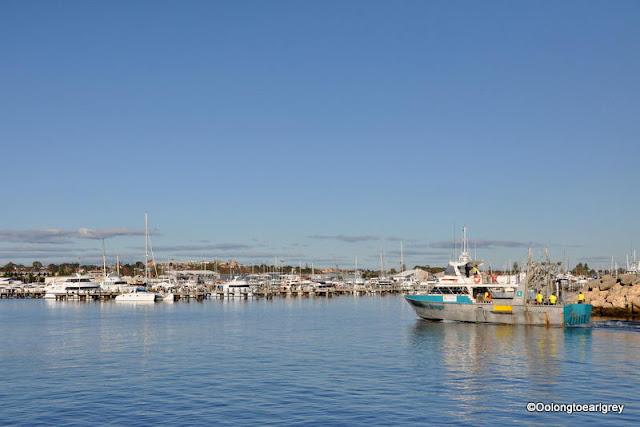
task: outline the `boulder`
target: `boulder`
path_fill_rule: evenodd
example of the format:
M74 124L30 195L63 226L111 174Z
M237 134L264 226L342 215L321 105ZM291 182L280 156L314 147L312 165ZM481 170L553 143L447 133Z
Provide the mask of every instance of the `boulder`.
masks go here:
M627 301L626 297L620 296L615 296L611 299L607 298L607 303L611 303L613 308L620 309L627 308Z
M570 296L565 298L564 301L565 304L574 304L578 303L578 296L577 294L573 294ZM585 295L585 299L586 301L586 297Z
M601 282L600 280L596 279L591 279L582 287L583 292L594 290L599 290L599 286Z
M636 307L640 307L640 295L638 296L634 296L634 297L630 299L631 303Z
M623 274L619 276L619 280L622 285L625 286L631 286L637 278L633 275L629 274Z
M640 285L635 285L628 288L628 295L631 296L640 295Z
M600 290L608 290L614 286L616 284L617 280L611 276L607 275L602 278L599 287Z
M594 300L600 299L600 291L591 291L589 292L584 292L585 298L585 302L588 303L589 303Z

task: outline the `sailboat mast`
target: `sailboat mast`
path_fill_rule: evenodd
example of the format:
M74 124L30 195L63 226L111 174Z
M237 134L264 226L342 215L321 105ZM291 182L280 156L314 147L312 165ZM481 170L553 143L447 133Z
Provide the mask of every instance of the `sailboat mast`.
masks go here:
M144 267L145 281L145 285L148 281L148 257L149 259L148 250L148 222L147 213L146 211L144 215L145 237L145 263Z
M103 254L103 274L106 278L106 259L105 246L105 242L104 238L102 238Z
M358 258L356 254L355 258L355 262L354 279L354 285L356 282L358 270Z

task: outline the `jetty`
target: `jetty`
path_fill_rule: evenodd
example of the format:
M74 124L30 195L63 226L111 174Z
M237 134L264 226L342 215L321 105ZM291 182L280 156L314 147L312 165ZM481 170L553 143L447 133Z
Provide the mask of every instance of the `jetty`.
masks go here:
M414 294L422 292L427 288L423 285L417 285L410 287L403 285L373 286L360 286L346 285L338 287L314 287L310 286L294 287L264 286L234 294L226 293L220 286L212 286L181 290L171 292L174 301L202 301L206 299L242 299L305 298L331 298L341 296L362 296L402 294ZM97 290L79 290L55 295L55 300L62 301L112 301L122 292ZM43 288L18 288L14 289L0 289L0 299L43 299L46 293Z

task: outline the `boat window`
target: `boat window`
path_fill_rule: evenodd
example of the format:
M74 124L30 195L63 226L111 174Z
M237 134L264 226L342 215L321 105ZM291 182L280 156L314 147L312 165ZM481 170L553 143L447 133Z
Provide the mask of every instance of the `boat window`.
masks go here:
M455 268L450 264L448 264L445 270L444 274L447 275L455 275L457 274Z

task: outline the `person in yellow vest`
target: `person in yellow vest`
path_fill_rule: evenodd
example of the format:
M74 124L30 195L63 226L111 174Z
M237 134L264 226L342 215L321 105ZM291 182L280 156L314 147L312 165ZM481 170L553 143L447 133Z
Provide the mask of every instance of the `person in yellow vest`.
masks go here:
M490 295L488 291L485 291L484 296L484 301L487 301L489 296Z
M557 297L553 294L552 293L549 297L549 301L551 305L555 305L557 301Z
M578 296L578 304L584 304L585 302L585 297L582 291L581 290Z
M536 304L542 304L544 298L542 294L539 291L535 298L536 302Z

